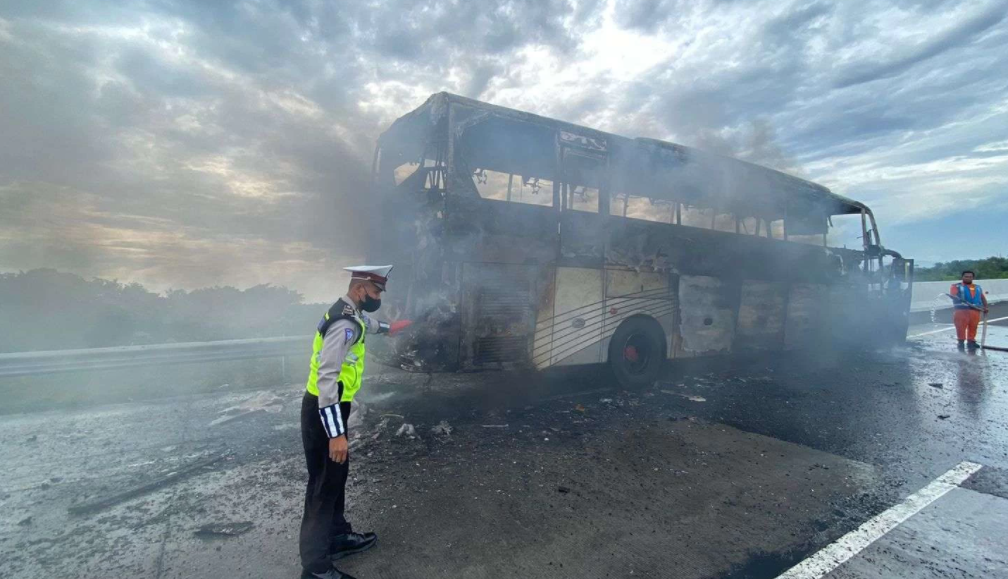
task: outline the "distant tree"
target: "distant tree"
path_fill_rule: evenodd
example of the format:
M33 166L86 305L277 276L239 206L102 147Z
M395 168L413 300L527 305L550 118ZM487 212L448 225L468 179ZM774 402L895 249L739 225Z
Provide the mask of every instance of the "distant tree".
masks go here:
M949 281L961 279L961 272L965 270L971 270L975 272L977 279L1008 279L1008 258L996 256L978 260L958 260L947 262L939 262L929 268L917 268L915 272L915 279L919 281Z
M151 292L138 283L124 284L116 280L96 279L87 280L77 275L49 269L38 269L25 272L0 274L0 352L103 347L111 346L310 334L325 306L320 304L303 304L303 295L287 288L261 284L243 291L232 287L212 287L192 291L170 290L163 295Z

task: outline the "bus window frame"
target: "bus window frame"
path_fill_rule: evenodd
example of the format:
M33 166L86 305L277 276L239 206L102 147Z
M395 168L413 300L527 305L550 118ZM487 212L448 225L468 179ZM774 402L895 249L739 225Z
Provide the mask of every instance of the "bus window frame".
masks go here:
M473 193L458 189L460 140L472 129L490 121L502 122L505 126L524 127L544 133L542 144L552 141L553 154L550 174L526 174L518 157L509 159L509 184L516 177L545 179L552 183L552 204L518 203L546 210L551 209L558 214L569 211L596 214L602 219L618 218L686 227L694 227L698 225L684 225L684 208L688 206L711 213L711 223L699 228L725 233L792 242L787 209L790 202L777 204L775 200L762 201L756 206L748 202L744 208L704 189L700 189L681 199L643 194L639 191L621 191L618 184L626 179L618 173L627 169L613 159L613 151L603 139L592 133L582 134L533 119L521 119L494 114L467 107L470 118L461 127L457 121L457 105L448 108L447 135L442 165L436 162L433 167L421 166L432 171L441 168L443 193L448 197ZM596 188L598 198L591 211L567 206L577 186L592 186L587 183L576 183L566 171L567 159L572 157L592 160L603 164ZM631 197L647 198L656 203L668 203L673 207L670 221L641 219L625 215ZM865 250L881 245L875 217L869 208L861 209ZM627 150L634 156L644 156L649 150L638 148L636 139ZM716 227L717 219L729 216L734 223L734 228ZM755 230L742 232L743 222L755 218ZM828 248L828 221L820 244ZM374 164L384 166L380 151L376 148ZM623 212L613 212L613 202L621 199ZM655 187L664 190L668 188L668 184L655 181ZM480 199L517 203L509 196L504 199ZM670 151L664 151L669 158L660 160L666 163L672 158ZM686 180L698 178L696 174L690 174ZM472 173L465 176L473 182ZM471 169L486 169L474 165ZM824 220L832 214L825 213ZM490 169L502 173L500 169Z
M573 146L567 141L562 140L565 133L557 131L557 158L559 181L558 189L559 205L559 212L577 211L583 213L603 215L608 212L603 210L609 197L610 166L608 152L603 149L591 149ZM570 172L572 164L571 158L581 159L577 162L598 163L598 179L596 183L580 182L574 181L574 174ZM597 196L594 211L576 208L572 202L577 187L582 187L595 189Z
M467 147L463 146L462 140L473 135L471 131L489 123L498 122L518 128L524 128L532 132L545 130L549 132L548 139L554 152L556 148L554 135L556 131L553 127L526 120L521 120L480 112L474 109L467 110L470 117L459 123L457 107L451 107L448 112L448 123L447 181L446 198L467 197L474 196L486 202L535 207L537 211L557 211L559 200L558 182L559 178L555 155L550 156L554 160L546 165L548 170L544 172L519 167L521 160L517 158L507 159L507 170L502 166L495 167L483 166L467 157L467 150L476 150L477 144L472 144ZM525 180L537 179L551 182L551 204L524 203L506 199L485 198L480 195L473 178L477 169L489 170L510 175L513 184L513 175ZM532 140L536 140L537 135L529 135ZM470 184L462 185L467 179Z

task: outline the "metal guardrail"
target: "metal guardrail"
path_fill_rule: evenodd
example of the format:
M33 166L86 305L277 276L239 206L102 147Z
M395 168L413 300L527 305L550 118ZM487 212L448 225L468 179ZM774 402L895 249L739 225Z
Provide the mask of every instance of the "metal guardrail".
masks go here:
M943 296L944 292L948 292L950 287L956 281L928 281L926 282L914 282L911 308L911 312L927 311L933 307L938 310L952 308L952 303L950 299ZM1008 280L1002 279L994 280L977 280L976 283L980 285L987 295L988 302L991 304L1008 301Z
M307 357L310 352L311 336L299 336L232 340L86 349L20 352L0 354L0 377L10 377L80 371L111 369L151 365L198 363L244 359L295 356Z
M307 357L310 352L311 336L296 336L231 340L86 349L0 353L0 377L11 377L81 371L112 369L152 365L199 363L245 359L294 356ZM924 311L936 305L941 309L952 306L939 299L936 303L934 297L947 290L952 282L916 282L913 289L912 312ZM988 300L992 303L1008 300L1008 280L977 280L988 293Z

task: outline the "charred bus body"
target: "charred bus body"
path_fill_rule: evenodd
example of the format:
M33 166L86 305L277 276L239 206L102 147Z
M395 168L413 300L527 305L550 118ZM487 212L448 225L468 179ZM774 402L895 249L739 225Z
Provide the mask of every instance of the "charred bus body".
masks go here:
M387 298L392 314L417 319L413 332L397 341L396 352L405 366L440 371L609 363L620 381L628 385L649 383L664 359L820 346L836 339L861 343L896 342L905 340L914 262L883 248L873 214L865 205L829 192L825 187L762 167L670 143L646 139L632 139L440 92L397 121L380 137L374 160L374 183L387 229L376 252L397 264L395 289ZM859 226L854 249L828 247L830 225L839 216L851 216Z

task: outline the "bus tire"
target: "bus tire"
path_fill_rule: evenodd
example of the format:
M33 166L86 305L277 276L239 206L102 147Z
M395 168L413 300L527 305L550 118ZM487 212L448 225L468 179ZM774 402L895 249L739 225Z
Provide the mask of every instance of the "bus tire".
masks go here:
M620 386L630 390L637 390L649 387L657 380L665 361L667 344L664 330L654 318L643 315L634 315L625 320L618 326L609 343L608 358L610 368Z

